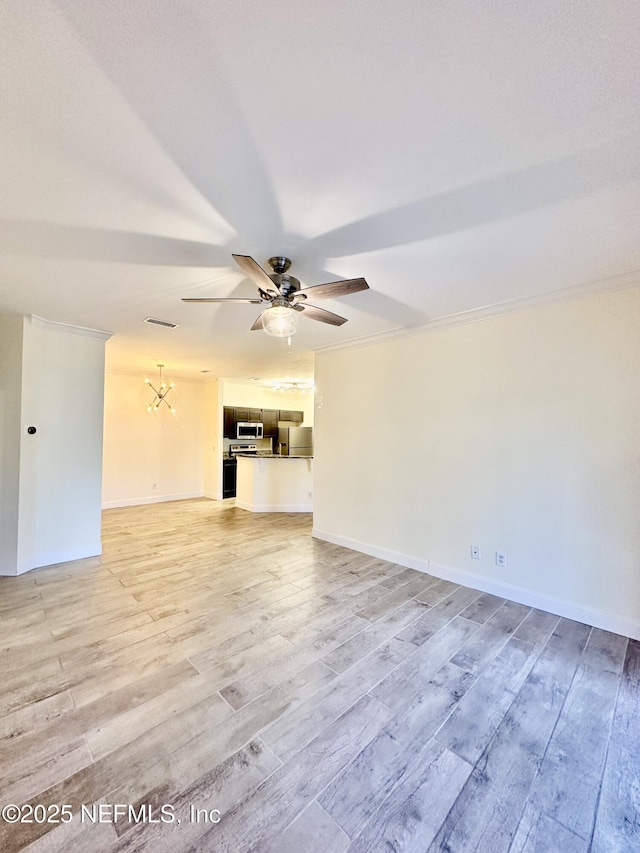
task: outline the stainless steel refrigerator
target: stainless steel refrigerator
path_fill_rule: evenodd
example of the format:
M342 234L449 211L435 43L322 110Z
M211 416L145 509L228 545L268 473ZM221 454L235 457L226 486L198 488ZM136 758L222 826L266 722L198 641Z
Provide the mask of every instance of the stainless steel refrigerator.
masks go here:
M276 453L280 453L285 456L313 456L313 431L312 427L288 427L288 428L278 428L278 447L274 449Z

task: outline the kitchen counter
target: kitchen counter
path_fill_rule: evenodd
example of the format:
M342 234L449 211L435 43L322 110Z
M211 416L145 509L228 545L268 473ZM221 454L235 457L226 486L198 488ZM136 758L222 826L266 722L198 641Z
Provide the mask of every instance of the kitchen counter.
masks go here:
M282 455L270 453L238 453L233 456L240 457L258 459L262 458L275 459L313 459L313 456Z
M291 456L282 456L275 454L238 454L237 472L236 507L253 512L313 512L313 457ZM281 460L287 460L287 464L281 464Z

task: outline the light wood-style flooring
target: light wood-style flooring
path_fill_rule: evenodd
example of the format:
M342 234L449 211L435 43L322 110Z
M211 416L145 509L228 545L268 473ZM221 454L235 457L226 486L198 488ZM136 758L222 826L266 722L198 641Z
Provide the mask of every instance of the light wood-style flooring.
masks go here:
M253 515L224 502L202 500L109 510L104 515L103 556L0 579L0 804L70 805L74 819L60 825L0 822L1 852L63 853L218 851L222 853L361 853L377 851L472 853L623 853L640 850L640 643L310 538L310 515ZM155 821L111 820L114 804L130 804ZM104 822L91 822L89 806L102 803Z

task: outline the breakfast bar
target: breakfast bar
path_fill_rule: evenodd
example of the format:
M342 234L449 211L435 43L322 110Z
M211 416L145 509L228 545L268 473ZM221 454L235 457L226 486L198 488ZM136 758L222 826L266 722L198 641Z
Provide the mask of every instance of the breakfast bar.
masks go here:
M236 507L252 512L313 512L313 456L293 456L237 454L237 480Z

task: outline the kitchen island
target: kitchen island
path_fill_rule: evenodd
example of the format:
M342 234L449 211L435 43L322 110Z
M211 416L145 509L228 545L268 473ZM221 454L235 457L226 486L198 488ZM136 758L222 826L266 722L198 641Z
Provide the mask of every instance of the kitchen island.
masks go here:
M237 470L236 507L253 512L313 512L313 457L237 454Z

